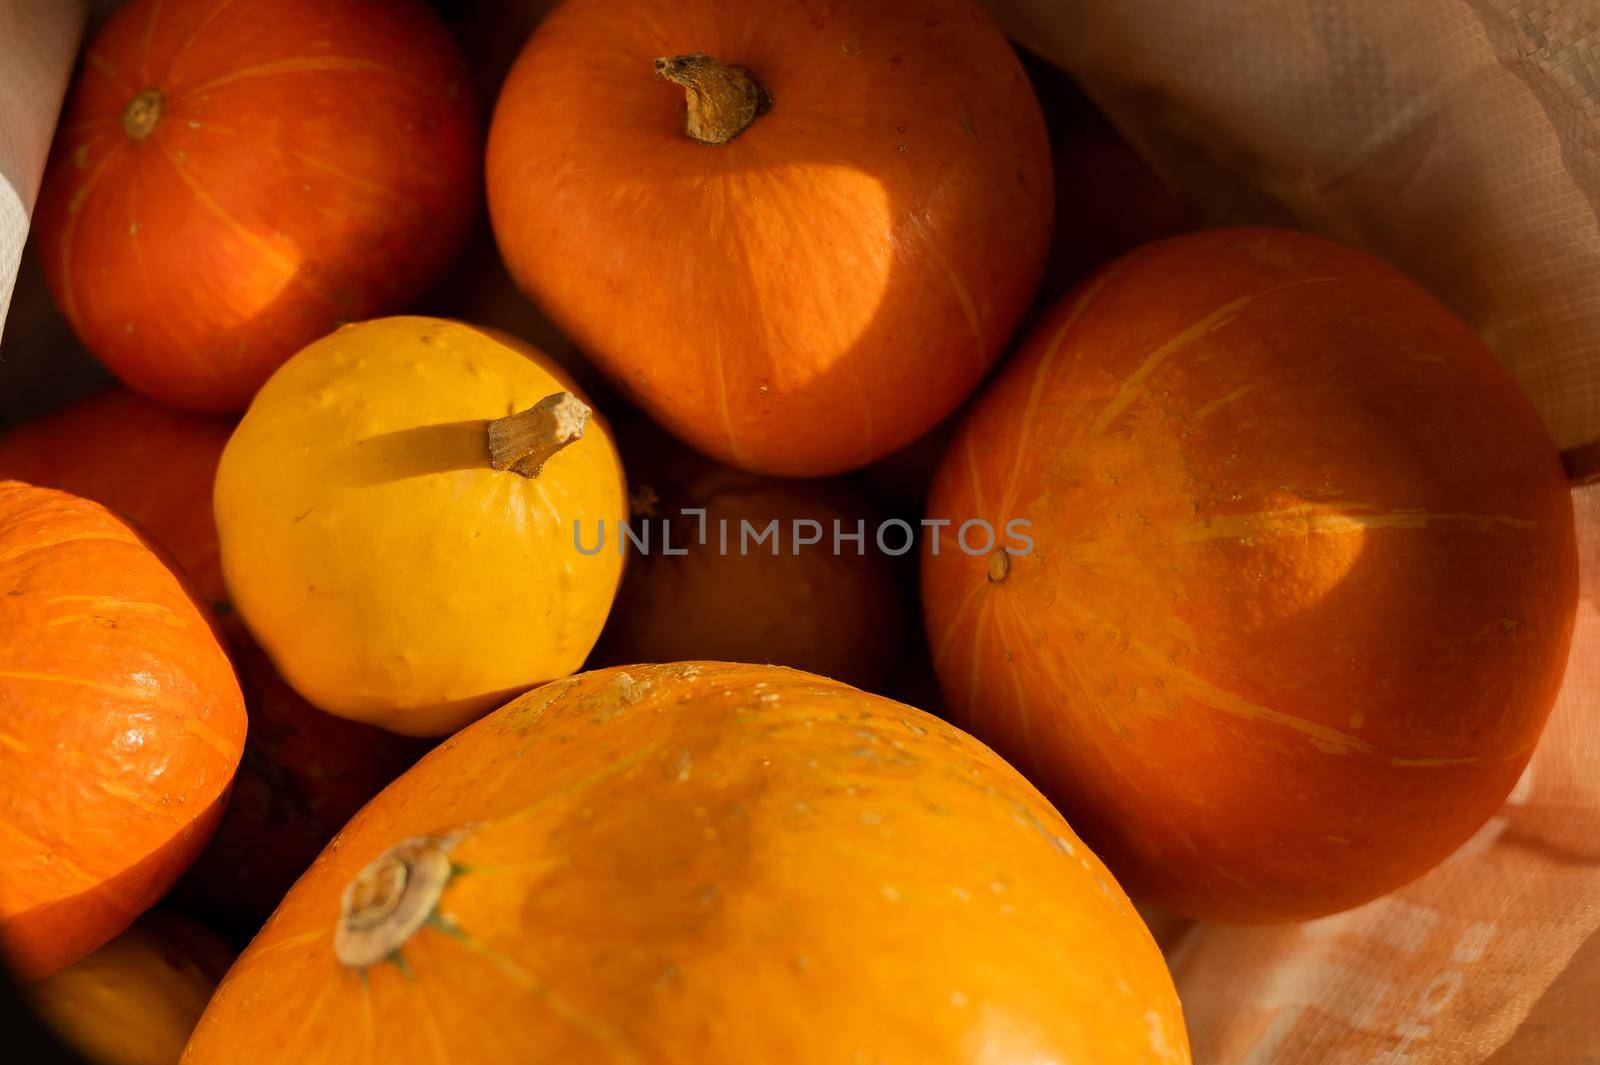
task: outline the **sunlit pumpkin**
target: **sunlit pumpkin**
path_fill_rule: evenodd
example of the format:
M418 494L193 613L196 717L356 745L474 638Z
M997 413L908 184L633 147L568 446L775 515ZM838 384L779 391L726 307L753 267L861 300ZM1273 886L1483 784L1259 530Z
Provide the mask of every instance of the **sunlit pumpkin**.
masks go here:
M785 480L742 472L696 455L643 424L623 436L633 504L631 529L644 549L635 551L592 664L656 663L703 659L788 665L869 689L883 680L895 663L905 617L900 586L889 558L877 546L878 519L858 493L845 483ZM891 536L891 549L901 550L903 537Z
M947 701L958 720L1008 756L1051 796L1133 894L1200 918L1249 922L1314 916L1369 900L1421 874L1459 845L1501 804L1529 757L1563 675L1577 596L1573 507L1553 446L1532 407L1473 331L1411 282L1374 258L1311 236L1257 229L1211 231L1145 246L1098 274L1054 311L976 406L953 442L933 491L929 512L953 522L1029 520L1032 552L967 555L946 532L941 553L922 559L928 634Z
M971 0L852 0L824 5L712 0L570 0L545 19L512 69L495 107L487 159L489 205L496 235L512 275L643 409L692 446L740 468L787 476L822 475L860 466L913 439L954 408L992 363L1030 299L1045 261L1053 199L1048 139L1028 80L1000 32Z
M543 1061L687 1063L1019 1062L1176 1063L1189 1061L1178 1001L1156 946L1116 883L1040 795L985 747L930 715L813 675L771 667L700 663L603 670L552 683L513 702L443 744L358 814L295 887L219 988L186 1053L185 1063L523 1063L533 1047Z
M80 961L27 988L27 1005L92 1065L175 1065L214 989L233 959L232 949L207 929L167 911L151 911L115 938Z
M165 891L197 853L214 827L244 742L245 714L236 679L213 630L180 581L128 525L97 504L50 489L0 481L0 802L7 830L0 844L0 954L22 980L38 979L74 962L115 935Z
M622 570L616 527L626 516L625 484L609 431L558 365L507 335L446 320L403 316L348 326L296 354L264 385L227 446L217 475L215 505L225 577L236 609L294 689L322 710L412 735L447 734L519 691L578 669L600 633Z
M89 46L62 120L34 222L37 245L56 300L86 346L130 387L167 403L197 410L239 410L278 363L341 322L401 309L445 267L463 240L476 205L478 136L465 66L443 26L416 0L131 0L116 10Z
M0 434L0 476L58 489L99 502L136 525L183 570L200 598L211 606L230 641L251 723L231 799L213 837L177 888L186 903L252 932L345 820L421 754L425 747L382 731L325 714L305 702L279 678L227 603L212 508L212 485L232 425L223 419L175 411L118 389L89 398Z

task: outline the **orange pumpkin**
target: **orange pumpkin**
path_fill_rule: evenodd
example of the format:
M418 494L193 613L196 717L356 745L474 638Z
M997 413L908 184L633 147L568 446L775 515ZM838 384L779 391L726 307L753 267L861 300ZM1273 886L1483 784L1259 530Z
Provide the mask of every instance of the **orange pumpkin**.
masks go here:
M228 946L207 929L166 911L149 911L123 933L78 962L27 988L29 1006L93 1065L175 1065L198 1019L234 956Z
M1189 1061L1177 998L1157 948L1120 889L1049 805L1021 777L973 739L919 711L809 674L769 667L698 663L598 671L555 682L517 699L444 743L355 817L295 887L219 988L186 1050L185 1063L525 1062L532 1047L549 1062L644 1061L664 1063L1074 1061L1110 1065Z
M740 468L786 476L822 475L860 466L915 438L955 407L992 363L1029 301L1043 268L1051 221L1053 180L1043 120L1025 74L1001 34L971 0L851 0L825 5L739 0L570 0L545 19L512 69L495 108L487 159L489 203L496 236L513 276L643 409L692 446Z
M175 561L201 600L214 609L231 637L243 631L228 606L211 506L211 490L220 456L232 429L227 420L175 411L123 390L97 394L0 434L0 476L56 489L96 501L132 522Z
M0 951L22 980L38 979L70 964L111 938L162 894L196 855L214 827L244 742L245 715L237 682L210 625L178 579L131 528L98 505L57 491L0 481L0 800L8 830L0 844Z
M212 839L178 887L186 903L252 931L348 817L416 759L427 746L323 713L302 700L282 681L229 606L222 576L211 498L217 466L231 429L226 420L174 411L120 390L96 395L0 435L0 475L94 499L133 522L178 563L201 598L213 606L232 645L251 721L231 800Z
M592 664L621 664L706 659L788 665L871 689L895 666L905 614L892 561L876 547L877 519L862 498L845 483L782 480L730 469L663 439L659 431L637 432L623 442L634 502L632 526L642 538L643 549L632 551L624 580ZM834 540L835 532L862 540Z
M240 410L279 362L342 322L401 309L443 270L463 241L475 207L477 141L466 70L445 29L416 0L133 0L117 9L91 44L63 117L34 221L41 259L57 302L86 346L129 386L171 405L207 411Z
M937 479L929 510L953 522L1029 520L1033 551L969 556L944 537L941 554L922 559L928 633L945 695L956 718L1017 762L1066 812L1134 895L1207 920L1250 922L1308 917L1359 904L1418 876L1468 838L1506 797L1534 747L1562 677L1576 605L1576 551L1571 502L1552 443L1529 402L1472 331L1409 280L1371 257L1317 238L1272 230L1215 230L1145 246L1100 273L1052 313L962 425Z

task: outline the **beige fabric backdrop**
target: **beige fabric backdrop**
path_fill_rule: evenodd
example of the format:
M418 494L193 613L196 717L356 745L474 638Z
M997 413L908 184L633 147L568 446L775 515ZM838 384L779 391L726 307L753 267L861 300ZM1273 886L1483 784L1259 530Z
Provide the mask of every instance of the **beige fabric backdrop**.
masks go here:
M4 324L32 209L53 132L55 116L64 95L85 16L85 0L0 0L0 329Z
M1533 398L1574 473L1600 471L1600 2L1584 0L985 0L1011 34L1070 72L1170 182L1200 204L1211 222L1283 222L1364 247L1400 265L1476 325ZM1500 815L1444 866L1396 894L1354 911L1302 925L1262 929L1172 926L1164 934L1200 1065L1364 1065L1380 1063L1591 1065L1600 1062L1600 486L1575 489L1583 564L1580 615L1564 693L1529 770Z

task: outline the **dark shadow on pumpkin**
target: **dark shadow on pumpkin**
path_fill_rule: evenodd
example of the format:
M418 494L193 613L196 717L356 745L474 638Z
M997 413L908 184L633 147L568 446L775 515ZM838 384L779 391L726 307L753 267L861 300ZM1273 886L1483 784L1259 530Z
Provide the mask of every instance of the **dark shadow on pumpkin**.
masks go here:
M366 487L434 474L490 468L486 436L488 419L469 419L460 421L395 430L357 441L344 453L350 458L342 470L330 471L330 478L337 483L353 487Z
M12 915L0 923L0 941L24 945L28 953L52 959L47 968L19 968L6 961L13 977L27 983L41 978L78 960L123 931L168 890L210 838L228 801L227 789L198 816L136 862L93 888Z

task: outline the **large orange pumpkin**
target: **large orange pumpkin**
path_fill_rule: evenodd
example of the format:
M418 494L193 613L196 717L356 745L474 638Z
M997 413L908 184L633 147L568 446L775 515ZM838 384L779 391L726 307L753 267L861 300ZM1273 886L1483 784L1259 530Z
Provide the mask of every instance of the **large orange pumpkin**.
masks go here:
M1178 1001L1156 946L1115 882L1037 791L978 742L923 712L812 675L771 667L699 663L604 670L554 682L512 702L449 740L360 812L301 880L219 987L186 1052L185 1063L518 1063L529 1060L677 1063L1029 1062L1176 1063L1189 1061Z
M889 558L877 546L878 519L848 483L784 480L735 470L698 455L641 425L622 442L634 498L632 521L643 549L632 550L626 575L591 663L606 665L707 659L787 665L870 689L882 681L895 664L905 617L902 588Z
M0 802L6 830L0 841L0 953L23 980L37 979L75 961L115 935L162 894L195 856L214 827L244 742L245 715L237 682L211 627L180 581L130 527L96 504L57 491L0 481Z
M200 410L239 410L280 361L341 322L401 309L443 269L464 239L477 197L477 141L467 73L447 33L417 0L131 0L116 11L90 45L63 118L34 219L40 255L56 300L87 347L132 388L170 404Z
M93 1065L175 1065L197 1021L234 956L228 946L206 928L159 909L145 914L122 934L74 964L27 988L28 1005Z
M226 420L174 411L119 389L89 398L0 434L0 476L58 489L99 502L131 521L177 562L203 600L212 605L232 647L251 722L231 800L215 833L178 888L185 902L252 932L347 818L417 758L427 747L384 731L322 713L292 692L253 642L227 601L212 510L212 485L231 428Z
M946 534L940 554L922 560L928 634L949 704L959 720L1013 759L1058 803L1134 895L1207 919L1249 922L1315 916L1363 902L1418 876L1463 842L1505 798L1532 751L1563 674L1576 602L1576 551L1571 502L1551 440L1512 379L1468 327L1399 273L1370 257L1317 238L1272 230L1219 230L1152 244L1119 260L1058 307L979 402L955 439L936 483L929 511L954 522L1030 520L1031 553L967 555Z
M1029 82L999 31L971 0L884 0L778 4L753 0L569 0L542 23L505 81L491 127L486 169L495 234L513 276L647 412L694 447L741 468L787 476L822 475L862 465L913 439L954 408L992 363L1029 301L1043 266L1051 223L1052 187L1048 140Z

